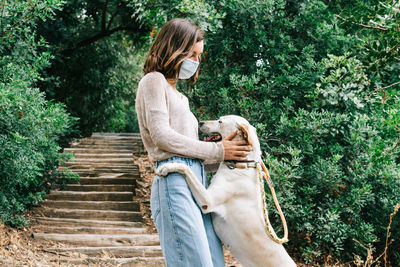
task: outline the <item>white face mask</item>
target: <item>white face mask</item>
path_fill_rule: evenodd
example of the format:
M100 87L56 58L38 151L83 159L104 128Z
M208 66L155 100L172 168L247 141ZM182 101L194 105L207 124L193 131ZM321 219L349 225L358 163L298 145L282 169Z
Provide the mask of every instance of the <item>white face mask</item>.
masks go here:
M199 65L199 62L189 59L185 59L182 64L181 67L178 78L181 79L188 79L192 77L196 72Z

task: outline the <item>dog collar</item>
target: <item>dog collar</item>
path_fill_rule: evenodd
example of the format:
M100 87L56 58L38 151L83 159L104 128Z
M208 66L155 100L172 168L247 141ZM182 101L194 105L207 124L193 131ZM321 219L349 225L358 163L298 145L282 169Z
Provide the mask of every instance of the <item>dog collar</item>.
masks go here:
M229 169L233 169L238 168L242 169L249 168L257 168L257 162L255 161L224 161L224 162Z

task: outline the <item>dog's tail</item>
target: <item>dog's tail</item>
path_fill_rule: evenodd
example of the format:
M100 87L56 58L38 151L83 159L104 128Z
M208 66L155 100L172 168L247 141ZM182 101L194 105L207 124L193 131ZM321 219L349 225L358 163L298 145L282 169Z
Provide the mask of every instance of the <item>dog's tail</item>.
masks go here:
M156 169L156 174L160 176L160 177L165 176L172 172L176 172L180 173L184 176L193 195L196 201L201 208L203 213L208 213L212 211L212 199L209 192L207 190L200 182L189 166L183 163L169 162L171 163L166 163L162 165Z

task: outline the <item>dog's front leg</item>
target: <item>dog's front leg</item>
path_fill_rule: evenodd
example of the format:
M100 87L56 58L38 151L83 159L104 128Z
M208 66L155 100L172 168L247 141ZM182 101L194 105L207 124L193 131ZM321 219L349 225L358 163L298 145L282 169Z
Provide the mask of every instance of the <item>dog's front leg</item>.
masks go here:
M202 185L190 168L190 167L185 164L181 163L166 163L156 169L156 174L160 176L165 176L169 173L174 172L182 173L185 177L189 187L196 201L200 206L203 212L204 213L208 213L212 211L212 197L205 187Z

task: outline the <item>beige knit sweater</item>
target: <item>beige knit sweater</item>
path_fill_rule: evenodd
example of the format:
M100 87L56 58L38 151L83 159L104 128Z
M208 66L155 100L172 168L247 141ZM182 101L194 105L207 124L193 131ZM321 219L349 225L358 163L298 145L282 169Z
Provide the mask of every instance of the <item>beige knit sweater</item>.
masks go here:
M145 75L139 83L135 104L142 140L152 162L163 160L173 156L179 156L193 158L198 158L204 160L205 164L209 164L223 161L224 155L224 150L222 142L208 142L200 141L198 135L198 122L196 118L190 110L189 103L187 97L177 91L168 83L163 74L156 72L152 72Z

